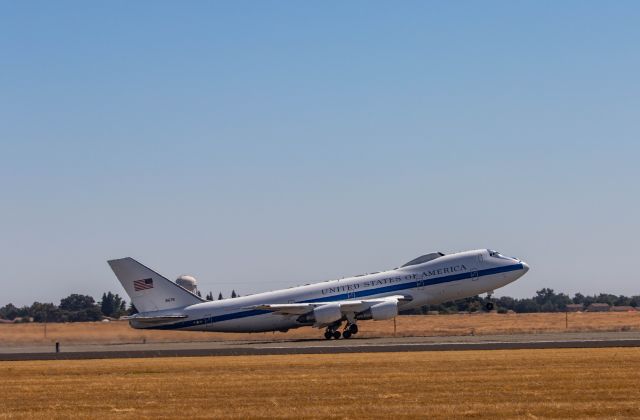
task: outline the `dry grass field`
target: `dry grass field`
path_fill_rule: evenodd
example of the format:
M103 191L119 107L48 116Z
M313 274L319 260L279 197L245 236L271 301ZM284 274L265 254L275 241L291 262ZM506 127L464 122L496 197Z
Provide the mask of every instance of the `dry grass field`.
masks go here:
M401 316L397 318L397 336L419 336L476 335L578 331L640 331L640 312L628 313L568 313L568 328L565 327L565 313L523 314L468 314L425 316ZM136 330L129 327L128 323L124 321L111 322L52 324L47 325L47 336L44 335L44 324L0 324L0 346L12 346L50 343L57 341L64 343L138 343L143 341L150 342L242 340L281 340L305 338L321 338L321 331L308 327L281 333L232 334L200 332ZM359 324L361 337L393 336L393 321L364 321Z
M0 418L223 418L316 418L329 417L352 418L512 418L516 417L593 418L640 418L640 349L634 348L489 351L221 357L53 361L0 362Z

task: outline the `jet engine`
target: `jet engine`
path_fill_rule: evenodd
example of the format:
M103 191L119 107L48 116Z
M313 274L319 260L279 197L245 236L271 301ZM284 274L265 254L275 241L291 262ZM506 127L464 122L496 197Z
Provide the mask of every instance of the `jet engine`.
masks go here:
M390 301L388 302L383 302L376 304L372 306L368 309L356 315L356 319L361 320L366 320L370 319L377 320L386 320L394 318L398 315L398 307L397 302Z
M339 304L326 304L315 308L309 313L302 315L298 318L298 322L305 323L312 323L318 325L326 325L342 319L342 313Z

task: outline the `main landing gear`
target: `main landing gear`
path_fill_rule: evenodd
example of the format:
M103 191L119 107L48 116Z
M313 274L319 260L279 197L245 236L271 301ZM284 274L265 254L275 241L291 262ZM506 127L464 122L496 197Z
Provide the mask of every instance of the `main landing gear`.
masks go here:
M324 334L325 339L329 340L332 338L339 339L341 336L341 332L336 330L330 329L332 328L327 328Z
M357 324L353 323L349 323L342 332L343 338L347 339L351 337L353 335L357 334L358 330Z
M338 340L341 336L345 339L349 339L353 335L357 334L358 328L355 323L348 323L345 327L342 332L338 331L339 325L329 326L325 331L324 335L325 339L329 340L333 338Z

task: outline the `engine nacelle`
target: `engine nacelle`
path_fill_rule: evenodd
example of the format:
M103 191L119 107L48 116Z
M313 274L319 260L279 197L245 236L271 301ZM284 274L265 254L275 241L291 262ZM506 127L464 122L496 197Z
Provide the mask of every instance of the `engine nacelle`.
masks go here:
M372 306L368 309L356 315L356 319L361 320L366 320L370 319L377 320L386 320L394 318L398 315L398 306L397 302L390 301L388 302L383 302L376 304Z
M312 323L316 325L325 325L330 324L342 319L342 313L339 304L328 304L320 306L313 309L313 311L307 314L302 315L298 318L298 322L305 323Z

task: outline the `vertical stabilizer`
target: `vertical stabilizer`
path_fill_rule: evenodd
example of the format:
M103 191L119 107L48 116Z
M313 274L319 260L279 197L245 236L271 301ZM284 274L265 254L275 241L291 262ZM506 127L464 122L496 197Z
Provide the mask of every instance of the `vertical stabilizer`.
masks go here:
M183 307L203 302L204 300L131 258L127 257L122 259L110 260L108 263L129 296L133 304L139 312L146 312L171 309Z

